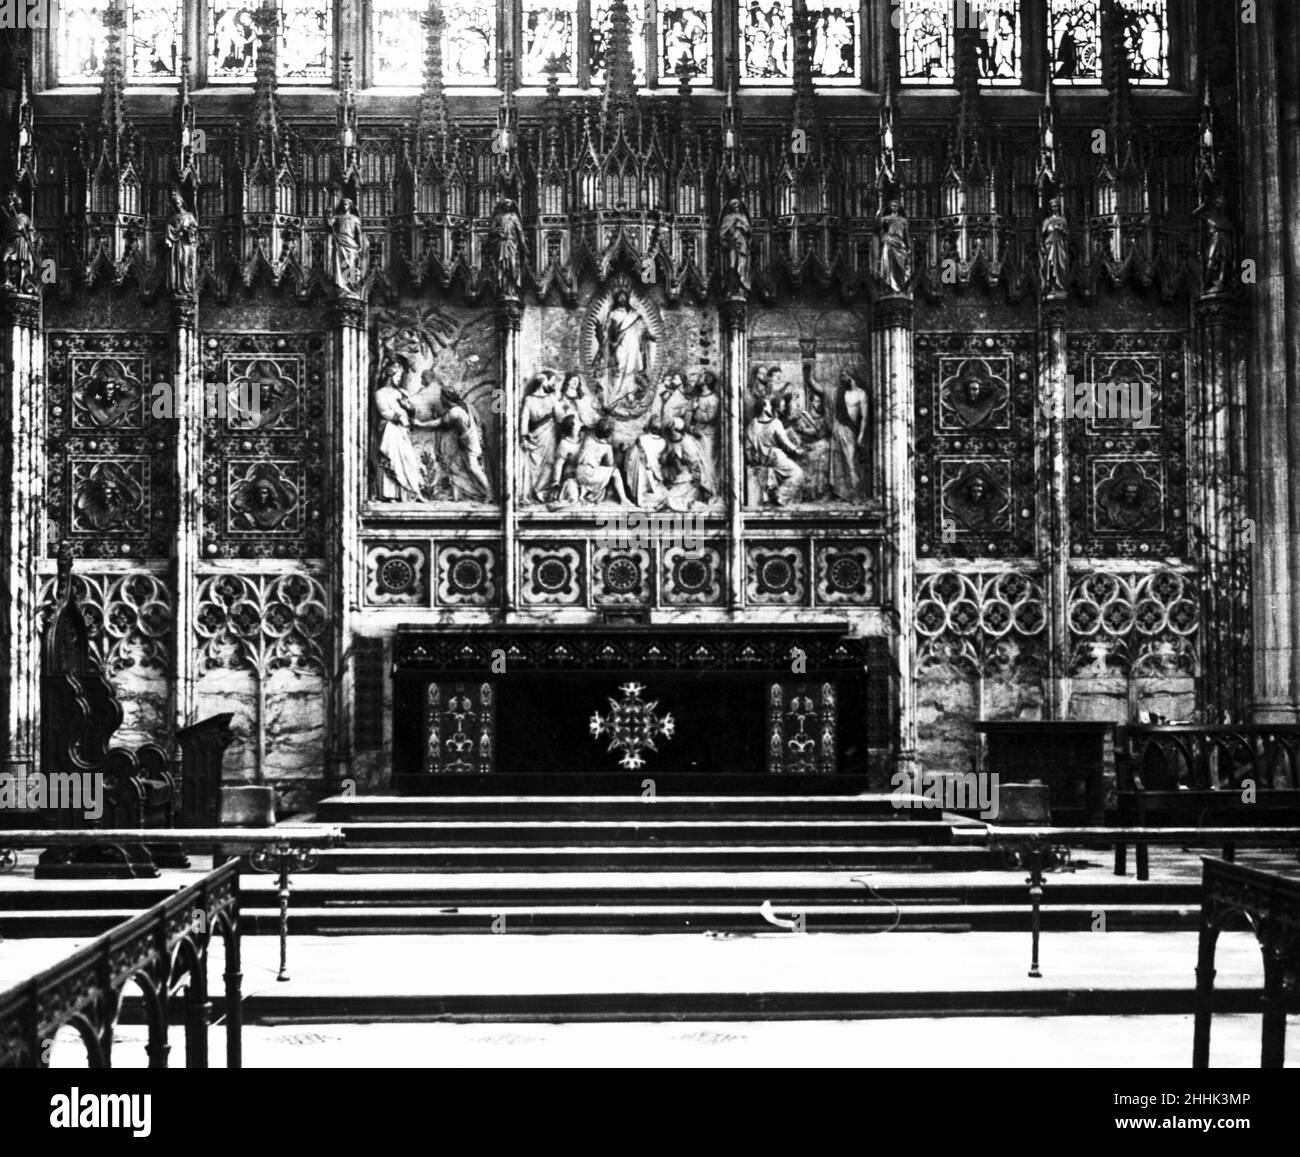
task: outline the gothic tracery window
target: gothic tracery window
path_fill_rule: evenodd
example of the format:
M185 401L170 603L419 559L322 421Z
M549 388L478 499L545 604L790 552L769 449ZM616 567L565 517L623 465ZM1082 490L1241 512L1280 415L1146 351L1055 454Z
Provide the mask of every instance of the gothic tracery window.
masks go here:
M1166 84L1169 79L1169 40L1167 0L1117 0L1116 17L1120 22L1120 32L1124 51L1129 63L1130 79L1137 84Z
M129 84L172 83L177 78L183 39L183 15L180 0L128 0L123 6L124 24L121 37L122 61L125 77ZM102 75L107 34L104 22L108 0L63 0L58 10L57 71L60 83L75 84L98 79Z
M277 0L278 16L276 38L277 76L291 84L329 84L334 78L335 5L332 0ZM226 0L212 0L208 7L207 80L216 83L249 83L254 75L258 42L258 30L255 18L259 6L256 2L231 3Z
M739 29L740 78L742 83L788 84L793 74L792 6L789 0L740 0Z
M593 83L604 82L606 59L612 26L612 0L592 0L590 52L589 56L590 76ZM626 0L628 10L631 36L631 45L635 79L638 84L644 84L646 80L645 27L645 0Z
M845 83L857 80L860 55L859 6L852 0L806 0L811 29L812 73L815 81Z
M662 81L678 76L683 60L689 66L692 84L711 84L713 79L714 25L713 0L660 0L657 15L656 49L658 60L658 73Z
M1100 84L1102 77L1101 21L1100 0L1049 0L1049 62L1051 73L1058 84Z
M574 83L577 79L577 46L578 14L576 0L522 0L520 24L521 32L521 80L527 84L544 84L551 61L555 62L560 83Z
M954 16L952 0L899 0L892 16L898 31L900 67L900 79L907 84L951 85L954 78L953 51L953 34Z

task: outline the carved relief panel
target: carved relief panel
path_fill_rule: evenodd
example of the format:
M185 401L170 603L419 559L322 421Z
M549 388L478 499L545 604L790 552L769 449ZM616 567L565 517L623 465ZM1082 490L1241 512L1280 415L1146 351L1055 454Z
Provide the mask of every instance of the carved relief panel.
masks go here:
M1069 385L1066 414L1072 551L1076 556L1091 558L1146 558L1181 557L1187 554L1186 353L1184 336L1171 332L1147 333L1080 333L1071 335L1068 345Z
M527 510L572 511L601 506L626 506L652 512L720 511L724 500L721 452L722 397L716 314L706 309L662 310L656 296L619 277L594 294L580 313L545 307L525 313L521 346L527 353L522 361L521 410L512 429L520 448L519 504Z
M47 335L48 409L47 475L48 521L47 548L52 555L63 538L71 541L80 557L153 559L170 555L174 518L173 449L174 413L167 335L159 333L102 333L61 331Z
M917 546L920 557L1025 557L1034 555L1034 335L1030 333L919 333L915 340Z
M326 421L327 364L324 334L214 333L202 338L202 359L205 387L203 481L203 558L296 558L324 556L327 508L326 459L328 440Z
M742 442L746 468L745 505L751 508L861 506L876 495L873 431L880 420L868 368L869 333L864 318L849 310L756 310L749 339L749 364L743 408Z
M496 505L499 501L502 456L499 436L501 405L494 319L488 310L405 305L375 313L372 331L370 405L370 497L377 502L426 506Z

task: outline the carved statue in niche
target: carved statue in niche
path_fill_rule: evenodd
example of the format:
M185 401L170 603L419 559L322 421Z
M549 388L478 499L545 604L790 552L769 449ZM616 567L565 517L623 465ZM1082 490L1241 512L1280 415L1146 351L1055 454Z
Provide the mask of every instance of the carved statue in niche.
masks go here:
M943 499L944 506L954 517L960 526L969 531L982 531L999 528L1009 507L1010 496L988 469L981 464L968 464L957 477L944 488Z
M372 459L374 496L382 501L491 503L496 492L493 481L497 463L495 349L489 315L467 324L437 307L421 311L409 309L379 315L376 331Z
M1041 226L1041 280L1043 294L1050 298L1065 297L1069 283L1070 269L1068 223L1062 212L1062 203L1059 197L1054 197L1049 201L1048 212Z
M1228 291L1230 278L1233 274L1235 242L1235 230L1227 211L1226 197L1221 193L1215 193L1212 198L1198 206L1196 213L1204 219L1206 226L1206 235L1202 259L1202 285L1204 294L1221 294Z
M17 190L12 190L0 208L0 216L3 220L0 230L0 263L3 267L5 284L20 292L33 291L36 286L36 244L34 228L30 217L23 209Z
M912 245L909 226L900 201L896 199L890 201L886 212L882 213L880 220L880 250L877 274L882 285L889 293L904 294L907 290L912 270Z
M197 257L199 234L199 224L197 218L187 207L180 190L173 190L171 194L173 209L166 226L166 242L169 249L169 258L166 269L166 284L168 289L180 295L193 296L196 285Z
M751 286L750 267L750 251L752 236L751 220L743 201L736 197L727 201L720 216L718 230L720 247L723 255L724 291L729 294L748 292Z
M1127 532L1157 529L1160 523L1161 494L1159 485L1149 477L1138 464L1129 462L1118 465L1108 478L1098 484L1096 490L1096 503L1101 529Z
M491 258L497 289L503 294L512 295L518 292L522 279L523 257L525 242L525 236L518 206L514 200L504 197L496 205L490 233Z
M364 274L364 234L361 220L350 197L340 198L332 216L327 216L326 221L331 239L331 268L334 284L341 293L352 295L357 292Z
M655 362L655 346L663 335L663 324L657 310L649 300L634 290L626 278L620 278L592 304L583 325L583 350L585 358L600 382L600 405L614 419L641 417L649 407L654 397L652 376Z

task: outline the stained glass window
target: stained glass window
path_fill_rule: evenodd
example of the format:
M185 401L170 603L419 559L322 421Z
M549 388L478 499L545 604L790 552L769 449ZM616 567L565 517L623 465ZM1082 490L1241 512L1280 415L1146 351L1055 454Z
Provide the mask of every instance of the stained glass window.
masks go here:
M334 0L278 0L279 14L276 51L278 76L283 80L299 84L327 84L333 81L334 57ZM254 19L259 4L252 2L232 5L224 0L214 0L209 8L210 30L208 41L208 80L217 83L249 83L254 75L259 32Z
M692 84L711 84L713 77L713 6L710 0L661 0L658 10L657 51L660 83L670 84L679 79L678 70L684 58L693 70Z
M63 0L59 10L58 73L61 82L73 84L98 77L102 72L106 32L103 21L107 4L102 0Z
M558 62L560 83L576 82L576 49L577 17L576 0L522 0L521 27L521 78L524 83L545 83L548 64L553 58Z
M1129 62L1129 78L1136 84L1166 84L1169 79L1168 55L1169 49L1169 36L1167 18L1167 0L1119 0L1114 17L1121 22L1121 41Z
M494 0L454 0L454 3L444 3L445 24L443 46L444 78L449 85L490 85L496 83L496 36L497 6Z
M238 4L215 0L209 8L211 30L208 43L208 79L212 81L250 81L253 76L257 43L257 30L254 20L257 5L253 3Z
M182 38L182 10L177 0L134 0L128 5L124 55L129 79L139 83L174 81L178 75Z
M1014 85L1019 83L1022 75L1019 0L986 0L978 15L979 33L977 40L977 56L981 81L992 85Z
M425 46L425 29L421 19L427 10L426 0L373 0L370 11L373 58L373 82L380 86L418 86L422 83Z
M1049 51L1052 74L1059 84L1100 84L1102 76L1100 0L1049 0Z
M811 26L812 69L815 80L824 82L851 81L857 77L859 52L859 6L852 0L806 0Z
M792 16L790 0L741 0L739 17L740 35L740 80L745 83L787 83L792 77Z
M592 0L591 22L590 73L593 83L604 81L607 47L610 42L612 27L612 0ZM646 78L644 0L626 0L628 10L634 71L637 83L643 84Z
M899 0L892 17L898 28L900 59L900 76L903 83L949 85L953 82L953 0Z
M325 0L280 0L279 41L277 47L277 71L281 79L303 83L330 83L333 78L334 30L333 3Z

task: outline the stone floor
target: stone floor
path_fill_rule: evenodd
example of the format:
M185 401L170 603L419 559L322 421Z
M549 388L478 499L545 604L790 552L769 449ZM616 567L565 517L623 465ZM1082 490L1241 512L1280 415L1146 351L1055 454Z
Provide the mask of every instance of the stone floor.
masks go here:
M1189 1069L1193 1023L1188 1016L963 1018L850 1021L691 1022L592 1024L367 1024L245 1027L244 1064L246 1068L501 1067L932 1067L940 1057L945 1067L1134 1068ZM1259 1017L1233 1014L1214 1018L1211 1061L1215 1068L1257 1068L1259 1063ZM115 1068L144 1067L143 1026L119 1026L114 1055ZM52 1055L53 1068L83 1064L77 1043L58 1041ZM1300 1018L1291 1017L1286 1066L1300 1066ZM218 1028L211 1036L212 1065L224 1066L222 1033ZM173 1032L172 1061L183 1064L183 1036Z

